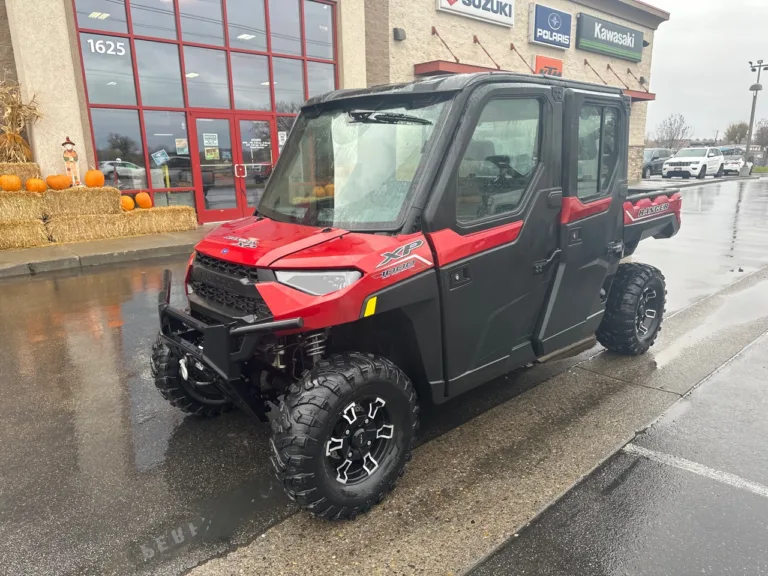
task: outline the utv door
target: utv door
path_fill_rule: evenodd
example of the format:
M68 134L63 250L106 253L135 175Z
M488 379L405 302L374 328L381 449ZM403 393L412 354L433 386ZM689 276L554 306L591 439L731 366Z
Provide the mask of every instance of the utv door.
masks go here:
M454 396L534 359L531 337L547 292L549 273L545 263L557 249L557 218L561 192L559 188L562 104L554 99L550 86L497 84L481 86L467 98L468 106L444 162L445 169L441 175L425 212L428 237L437 260L441 299L446 396Z
M602 321L607 294L622 254L623 202L627 195L628 104L621 95L594 94L568 88L565 92L565 116L563 131L563 204L560 219L559 246L561 253L554 282L534 345L539 356L545 355L591 336Z

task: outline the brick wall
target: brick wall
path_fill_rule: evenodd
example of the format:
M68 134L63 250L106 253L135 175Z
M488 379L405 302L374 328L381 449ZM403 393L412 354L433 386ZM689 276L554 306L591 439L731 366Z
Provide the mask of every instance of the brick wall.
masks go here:
M390 63L390 42L391 28L389 24L390 16L390 0L365 0L365 42L367 85L371 86L389 83L395 81L391 76Z
M628 181L631 183L639 181L642 176L643 156L644 146L629 146L628 173Z
M18 80L12 42L10 32L6 7L4 1L0 7L0 78L4 78L10 80Z

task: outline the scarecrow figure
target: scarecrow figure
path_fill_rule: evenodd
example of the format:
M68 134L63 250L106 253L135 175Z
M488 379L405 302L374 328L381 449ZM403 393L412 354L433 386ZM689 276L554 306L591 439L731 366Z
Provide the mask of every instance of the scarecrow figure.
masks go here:
M72 182L73 187L81 185L79 177L79 172L78 155L74 148L76 144L69 139L68 135L62 145L64 147L63 158L65 165L66 174Z

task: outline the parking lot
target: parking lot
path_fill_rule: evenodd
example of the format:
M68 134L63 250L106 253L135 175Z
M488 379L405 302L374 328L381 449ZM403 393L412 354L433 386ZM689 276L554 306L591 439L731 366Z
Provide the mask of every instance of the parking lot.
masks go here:
M756 554L766 500L753 492L680 468L683 460L763 486L768 484L768 463L759 455L766 395L761 382L768 321L768 180L727 180L683 189L683 228L673 240L642 242L633 259L660 267L668 281L667 321L653 352L639 358L618 357L594 348L578 357L515 372L437 410L424 409L421 443L403 481L387 501L357 521L331 524L298 512L272 477L268 459L268 428L236 412L213 421L187 417L166 404L150 381L148 354L157 329L156 302L162 269L169 265L180 278L185 259L104 269L85 274L58 274L0 283L0 322L4 328L0 359L5 410L0 426L3 448L0 452L0 555L9 574L180 574L197 565L192 574L455 574L473 568L484 574L514 563L519 573L601 574L616 567L628 573L654 549L658 566L683 566L694 550L706 549L690 572L715 565L718 573L761 573L767 559ZM620 558L610 546L615 534L635 544ZM567 495L526 529L518 530L562 494ZM637 438L632 437L671 407L671 411ZM628 443L663 457L626 449L615 452ZM663 534L689 534L684 544ZM501 545L499 554L478 565ZM557 565L559 555L572 561ZM727 425L738 416L740 426Z

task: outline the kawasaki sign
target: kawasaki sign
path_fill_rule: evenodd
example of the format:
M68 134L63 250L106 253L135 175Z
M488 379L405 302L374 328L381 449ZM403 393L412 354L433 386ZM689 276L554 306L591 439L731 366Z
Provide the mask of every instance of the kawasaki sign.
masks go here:
M642 32L585 14L580 12L577 16L576 48L579 49L607 55L635 62L642 61L643 37Z

